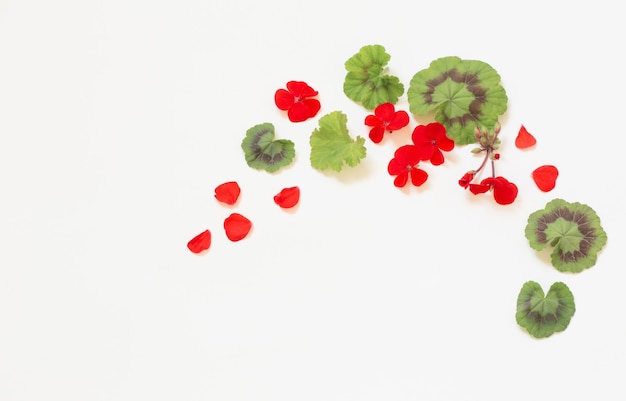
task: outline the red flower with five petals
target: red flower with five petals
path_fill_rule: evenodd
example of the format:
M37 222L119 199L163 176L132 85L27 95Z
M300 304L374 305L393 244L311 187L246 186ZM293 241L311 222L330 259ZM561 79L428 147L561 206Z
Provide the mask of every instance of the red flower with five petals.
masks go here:
M368 115L365 119L365 125L371 127L369 138L375 143L380 143L382 140L385 132L391 132L405 127L409 122L409 117L407 111L395 111L395 106L391 103L383 103L376 107L373 115Z
M427 179L428 175L425 171L418 168L417 166L420 160L420 152L415 145L405 145L398 148L394 154L394 158L388 163L388 173L397 177L393 180L396 187L404 187L410 178L413 185L418 186L422 185Z
M287 89L278 89L274 97L276 106L281 110L286 111L290 121L295 122L301 122L313 117L317 114L321 107L319 100L311 98L318 95L318 92L302 81L289 81L286 85Z
M454 147L455 144L453 140L447 136L445 127L441 123L436 122L425 125L420 125L415 128L412 134L412 141L417 146L421 153L421 160L430 160L431 164L436 165L441 165L444 161L444 157L441 151L451 151Z
M517 196L518 192L518 188L515 184L500 176L496 177L491 177L483 179L480 184L469 184L470 190L474 195L484 193L492 189L493 191L495 201L499 204L504 205L513 203Z

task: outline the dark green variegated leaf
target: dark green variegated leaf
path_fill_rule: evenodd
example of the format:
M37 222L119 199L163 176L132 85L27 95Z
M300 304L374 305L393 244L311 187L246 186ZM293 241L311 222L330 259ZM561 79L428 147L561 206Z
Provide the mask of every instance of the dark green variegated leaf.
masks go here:
M347 116L343 113L339 111L334 111L320 118L319 122L319 126L311 135L310 140L311 152L310 159L312 167L319 170L324 170L331 169L338 172L343 168L344 164L353 167L359 164L361 160L366 156L365 139L359 135L354 139L350 137L347 127Z
M564 331L568 326L575 312L575 304L573 295L567 286L561 282L557 282L552 285L545 297L543 290L539 284L533 281L529 281L525 283L520 291L517 301L516 321L519 325L527 330L529 334L537 338L543 338L551 336L553 333Z
M293 160L295 156L294 142L285 139L279 140L274 139L275 135L273 123L264 123L255 126L247 130L246 135L241 144L247 164L252 168L265 170L269 172L274 172L281 168L290 164Z
M435 119L446 127L447 133L459 146L477 142L474 133L475 127L493 128L502 114L506 111L508 99L504 89L500 84L500 75L489 65L481 61L469 60L463 60L458 57L452 56L434 60L427 69L421 70L413 76L407 94L410 110L413 114L421 116L436 111Z
M551 261L554 267L560 271L567 272L580 272L596 264L597 254L606 244L607 236L600 223L600 219L591 207L577 202L569 203L562 199L554 199L546 204L544 209L536 211L529 216L527 225L525 229L525 235L529 242L531 248L539 251L549 246L553 247Z
M359 52L346 61L345 66L347 73L344 82L344 93L351 99L362 104L366 109L371 110L375 109L379 105L385 103L397 104L398 99L404 92L404 86L397 77L389 75L385 73L385 68L390 59L390 55L386 53L385 48L380 45L369 45L361 48Z

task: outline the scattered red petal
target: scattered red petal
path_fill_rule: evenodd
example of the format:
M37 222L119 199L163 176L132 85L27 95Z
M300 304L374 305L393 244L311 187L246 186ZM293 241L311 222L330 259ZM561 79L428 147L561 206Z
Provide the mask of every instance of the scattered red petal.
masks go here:
M238 199L241 191L239 186L237 182L233 181L229 182L226 182L220 185L215 188L215 198L219 201L230 205L234 205Z
M196 236L188 242L187 246L190 251L197 254L209 249L211 242L211 234L209 230L205 230Z
M515 140L515 146L519 149L525 149L533 146L536 144L536 140L534 136L527 131L523 124L521 127Z
M540 190L544 192L548 192L555 188L556 182L558 175L558 170L555 166L551 165L544 165L539 167L532 172L532 177L537 186Z
M295 206L299 201L300 196L300 192L299 187L295 186L294 187L290 187L282 189L278 194L274 196L274 202L282 208L291 208Z
M233 213L224 220L224 228L228 239L234 242L239 241L246 237L251 229L252 225L251 221L242 215L238 213Z

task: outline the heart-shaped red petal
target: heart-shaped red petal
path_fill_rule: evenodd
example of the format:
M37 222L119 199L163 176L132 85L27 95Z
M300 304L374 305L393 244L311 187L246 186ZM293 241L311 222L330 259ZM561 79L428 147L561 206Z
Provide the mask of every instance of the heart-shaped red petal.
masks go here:
M528 132L526 128L522 125L515 140L515 146L519 149L525 149L533 146L536 144L536 140L534 136Z
M209 249L211 242L211 234L209 230L205 230L196 236L188 242L187 246L190 251L197 254Z
M274 202L282 208L291 208L295 206L299 201L300 196L300 192L299 187L295 186L294 187L290 187L282 189L278 194L274 196Z
M558 176L558 170L555 166L551 165L544 165L539 167L532 172L532 177L535 182L537 186L541 191L548 192L555 188L556 180Z
M229 182L226 182L220 185L215 188L215 198L219 201L230 205L234 205L237 201L241 191L239 186L237 182L233 181Z
M224 220L224 228L228 239L234 242L239 241L246 237L251 229L252 225L251 221L244 216L238 213L233 213Z

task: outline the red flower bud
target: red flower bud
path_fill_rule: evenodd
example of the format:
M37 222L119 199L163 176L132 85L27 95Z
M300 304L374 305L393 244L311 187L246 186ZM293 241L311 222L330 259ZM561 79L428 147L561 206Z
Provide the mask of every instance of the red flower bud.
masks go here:
M458 181L459 185L466 189L467 189L474 177L474 171L468 171L468 172L464 174L462 178Z

